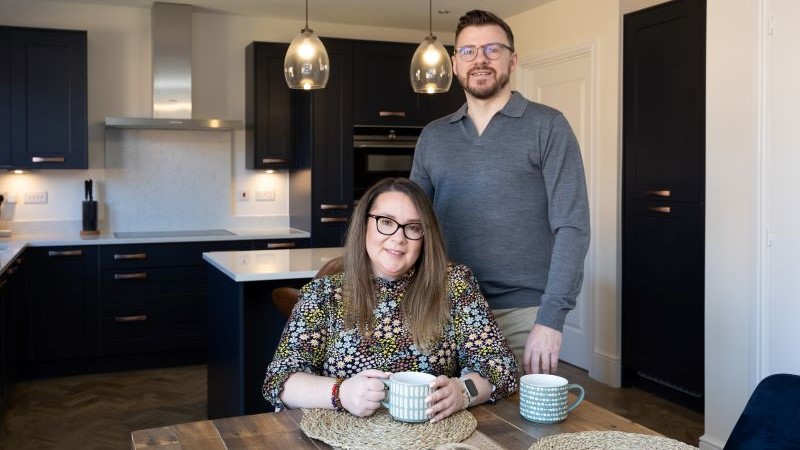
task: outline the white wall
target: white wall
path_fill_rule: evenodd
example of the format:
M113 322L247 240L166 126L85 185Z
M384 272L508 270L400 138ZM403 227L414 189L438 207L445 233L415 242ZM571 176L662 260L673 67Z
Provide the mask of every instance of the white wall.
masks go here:
M756 319L757 277L758 155L759 148L758 49L759 19L758 0L708 0L707 45L706 249L705 358L706 367L705 390L706 395L705 434L701 439L702 448L722 448L756 381L754 337Z
M4 212L2 220L12 220L16 226L41 221L80 220L80 202L83 198L83 179L94 178L102 194L105 182L104 117L150 117L152 101L150 9L74 4L46 1L0 0L1 25L88 30L89 171L40 171L20 175L0 174L0 192L17 193L20 200L23 192L47 190L49 195L48 205L26 205L20 201ZM252 41L288 42L304 27L302 22L196 12L193 17L193 116L203 118L244 119L244 48ZM288 223L288 176L284 173L268 175L261 172L244 170L244 130L237 130L233 136L232 182L223 204L208 206L219 209L221 217L250 219L255 218ZM421 41L428 31L394 29L324 23L311 23L316 32L323 36L411 42ZM276 190L275 202L234 202L234 193L240 190L252 192L257 189ZM444 42L453 42L453 32L436 32ZM188 197L195 191L194 186L180 186ZM458 17L453 17L453 30ZM157 184L168 180L152 180Z

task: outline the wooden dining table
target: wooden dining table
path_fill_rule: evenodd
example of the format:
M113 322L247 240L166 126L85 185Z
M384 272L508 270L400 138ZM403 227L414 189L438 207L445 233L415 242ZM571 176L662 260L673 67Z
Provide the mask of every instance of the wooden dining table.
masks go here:
M290 410L286 411L240 416L193 422L135 431L131 432L131 450L195 450L272 449L283 450L306 449L333 449L327 443L307 437L299 426L303 415L303 410ZM587 431L619 431L651 435L660 435L656 432L585 400L577 408L570 412L566 420L556 424L539 424L528 421L519 414L519 394L515 394L492 405L486 404L473 407L469 410L477 420L477 431L465 442L469 443L471 439L488 439L500 450L528 450L537 439L554 434Z

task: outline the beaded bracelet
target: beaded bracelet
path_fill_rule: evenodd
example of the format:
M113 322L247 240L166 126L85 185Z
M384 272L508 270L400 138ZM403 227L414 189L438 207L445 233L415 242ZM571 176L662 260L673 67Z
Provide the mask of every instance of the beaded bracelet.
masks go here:
M341 377L337 377L334 382L331 393L331 402L333 409L340 412L344 411L340 398L339 391L340 391L340 387L344 380L345 379Z

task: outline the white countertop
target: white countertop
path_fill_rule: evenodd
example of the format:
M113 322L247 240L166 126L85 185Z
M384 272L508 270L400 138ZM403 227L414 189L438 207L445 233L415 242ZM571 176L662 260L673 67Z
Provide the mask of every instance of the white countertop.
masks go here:
M15 234L9 238L0 238L0 274L4 271L8 264L27 247L58 246L130 244L157 243L199 242L210 241L257 240L274 239L301 239L311 237L309 232L287 227L270 227L266 228L226 228L232 235L164 237L129 238L116 238L113 233L105 233L94 236L81 236L77 233L68 234L64 233L32 234Z
M292 249L241 251L207 252L203 254L203 259L237 282L296 279L313 277L325 263L343 253L343 247L328 248Z

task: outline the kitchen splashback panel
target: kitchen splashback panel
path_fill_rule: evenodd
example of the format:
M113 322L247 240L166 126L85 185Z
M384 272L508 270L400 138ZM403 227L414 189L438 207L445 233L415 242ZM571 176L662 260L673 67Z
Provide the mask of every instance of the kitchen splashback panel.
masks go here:
M224 228L232 207L232 133L213 131L121 130L106 130L105 161L106 171L105 204L109 229L117 231L138 231Z

